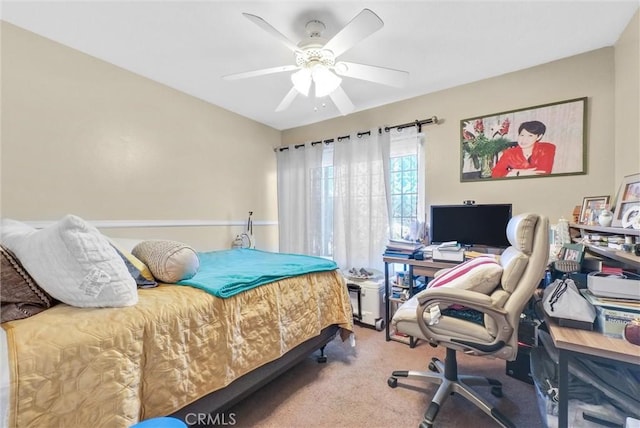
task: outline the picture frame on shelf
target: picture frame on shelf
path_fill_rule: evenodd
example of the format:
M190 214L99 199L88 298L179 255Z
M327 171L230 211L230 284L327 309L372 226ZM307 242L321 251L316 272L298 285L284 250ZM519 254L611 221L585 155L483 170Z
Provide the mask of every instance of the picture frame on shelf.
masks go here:
M564 244L560 252L559 257L560 260L574 261L578 263L582 262L584 255L585 249L584 245L580 244Z
M640 206L633 206L626 210L623 215L622 220L622 228L629 228L640 229Z
M547 177L552 176L586 174L586 151L587 97L583 97L473 117L460 120L460 182L466 182Z
M631 223L626 226L623 225L623 219L626 215L628 221L630 216L632 216L636 209L640 207L640 173L624 176L617 193L612 227L632 227Z
M590 224L596 224L597 220L597 216L600 211L607 208L609 204L610 198L609 196L591 196L583 198L583 202L579 217L579 223L587 225Z

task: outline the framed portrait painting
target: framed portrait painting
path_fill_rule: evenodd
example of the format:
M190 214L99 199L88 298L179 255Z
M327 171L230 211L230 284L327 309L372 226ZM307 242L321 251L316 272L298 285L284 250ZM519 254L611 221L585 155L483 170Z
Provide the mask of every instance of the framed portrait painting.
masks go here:
M460 120L460 176L461 182L527 178L566 175L586 174L586 105L587 97L574 99Z

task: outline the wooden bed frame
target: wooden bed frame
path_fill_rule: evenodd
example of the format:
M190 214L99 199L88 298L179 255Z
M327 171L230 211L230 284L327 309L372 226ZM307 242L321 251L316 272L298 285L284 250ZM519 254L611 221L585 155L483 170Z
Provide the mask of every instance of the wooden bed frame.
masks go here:
M186 422L191 422L190 427L197 427L202 425L193 425L193 415L186 421L187 415L199 414L210 414L214 416L220 414L287 371L302 361L315 351L320 350L320 354L317 359L320 364L326 362L326 356L324 356L324 346L335 338L339 329L338 325L331 325L321 331L319 335L302 343L281 357L250 372L235 380L225 388L215 391L170 415Z

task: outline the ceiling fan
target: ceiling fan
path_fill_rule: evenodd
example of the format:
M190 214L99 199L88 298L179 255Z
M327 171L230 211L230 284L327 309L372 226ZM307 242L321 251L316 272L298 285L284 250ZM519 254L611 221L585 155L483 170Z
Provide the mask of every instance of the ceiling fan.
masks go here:
M296 45L263 19L255 15L243 13L245 17L279 40L295 54L295 64L281 66L251 71L223 76L227 80L234 80L290 71L296 71L290 75L293 86L277 107L276 111L286 110L299 93L307 97L313 82L317 98L329 96L343 116L356 109L350 99L340 85L342 81L341 76L354 78L396 87L403 87L408 79L409 73L405 71L344 61L336 61L338 57L359 42L383 27L384 23L375 13L368 9L364 9L329 41L321 36L326 27L321 21L315 20L309 21L305 27L307 36Z

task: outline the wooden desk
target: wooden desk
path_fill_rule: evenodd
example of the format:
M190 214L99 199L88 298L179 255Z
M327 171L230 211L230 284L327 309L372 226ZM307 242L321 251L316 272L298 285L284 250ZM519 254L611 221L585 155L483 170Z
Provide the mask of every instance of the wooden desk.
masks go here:
M616 361L629 364L640 365L640 347L629 343L621 339L609 337L597 332L561 327L547 317L545 317L549 331L555 345L559 351L559 383L558 387L559 397L559 413L558 426L563 428L568 426L568 380L569 376L568 361L570 357L580 357L598 360Z
M394 340L409 344L412 349L415 345L415 338L409 337L407 341L401 340L390 336L391 307L391 300L392 292L389 277L389 264L401 264L408 266L409 280L409 294L413 296L413 276L417 276L433 277L438 270L454 267L459 263L452 262L437 262L430 259L420 260L384 256L383 260L385 264L385 323L386 341Z

